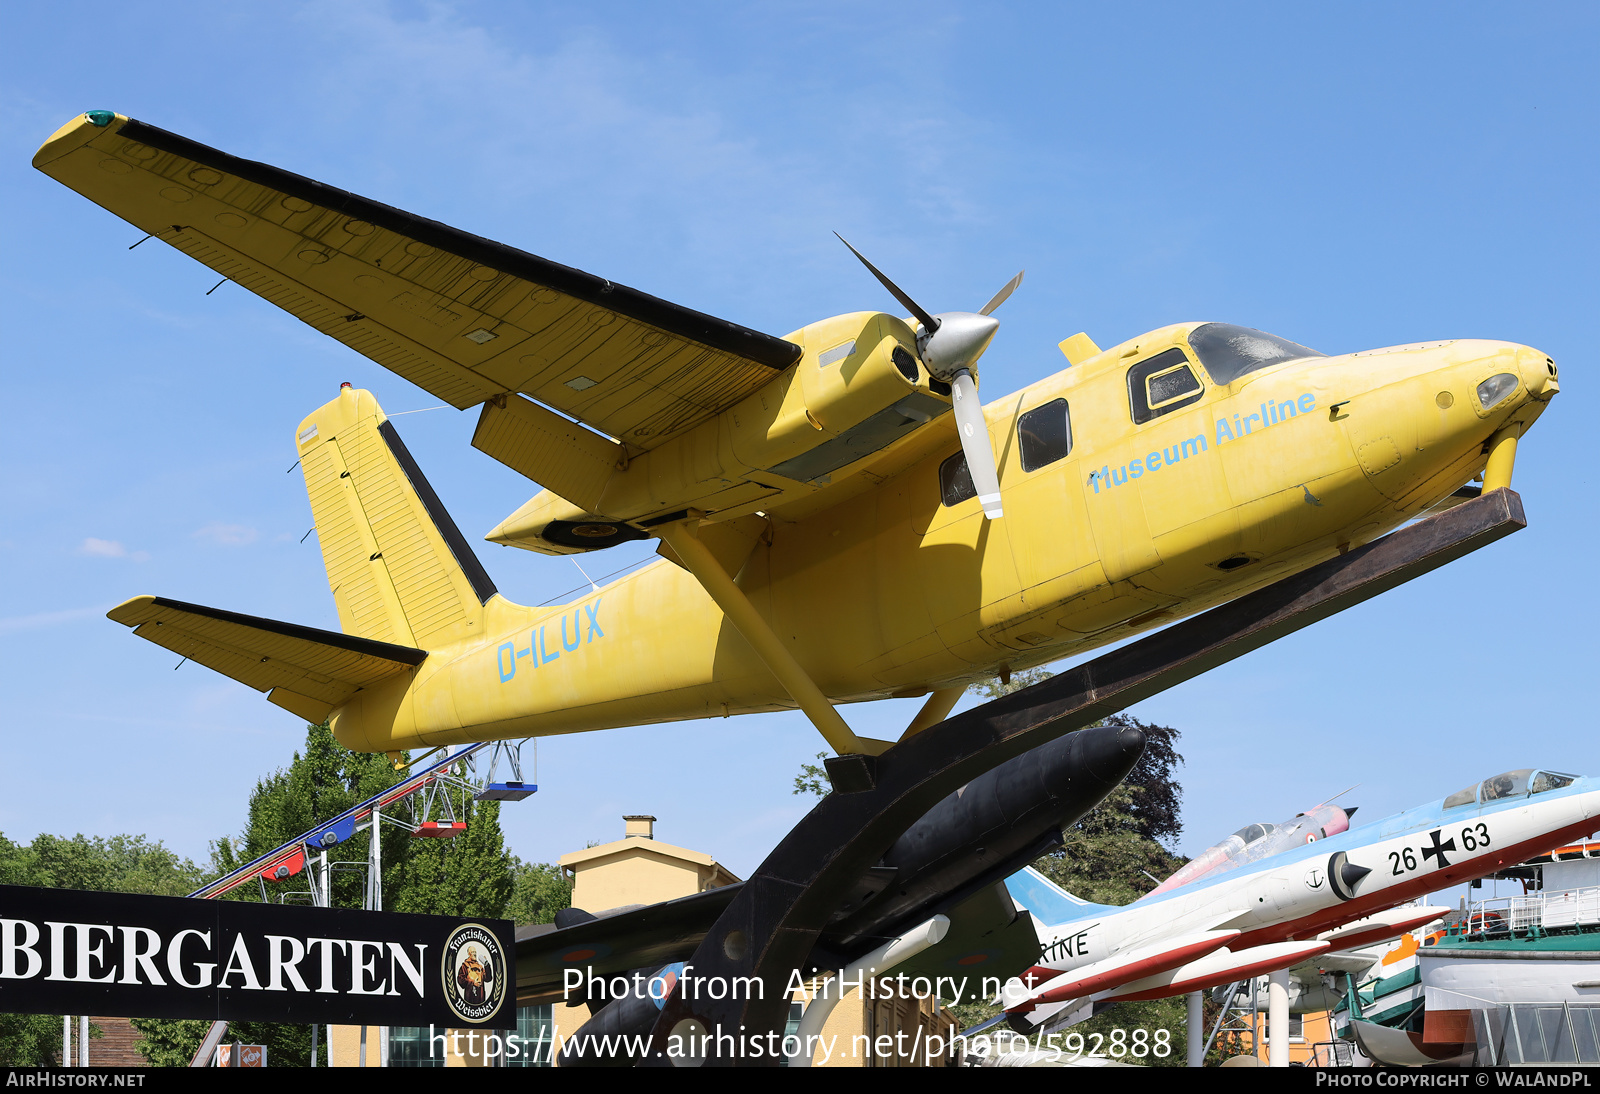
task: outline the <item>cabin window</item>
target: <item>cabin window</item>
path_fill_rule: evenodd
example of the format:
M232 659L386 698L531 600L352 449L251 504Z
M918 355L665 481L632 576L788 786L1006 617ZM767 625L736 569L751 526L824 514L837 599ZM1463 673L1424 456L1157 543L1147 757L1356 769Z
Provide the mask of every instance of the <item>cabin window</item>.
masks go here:
M1182 349L1172 348L1134 365L1127 374L1131 414L1135 424L1143 424L1155 418L1198 401L1203 394L1203 387L1193 372Z
M940 465L940 485L943 503L947 507L955 506L966 500L976 497L976 490L963 452L958 452Z
M1478 786L1475 784L1449 796L1444 802L1443 808L1448 809L1464 805L1473 804L1476 800Z
M1071 452L1072 440L1069 408L1066 400L1058 399L1023 414L1019 419L1018 432L1021 462L1024 472L1030 472L1042 468L1067 456Z
M1189 335L1189 344L1215 384L1226 385L1247 374L1285 361L1326 355L1313 349L1258 330L1222 323L1207 323L1195 328Z

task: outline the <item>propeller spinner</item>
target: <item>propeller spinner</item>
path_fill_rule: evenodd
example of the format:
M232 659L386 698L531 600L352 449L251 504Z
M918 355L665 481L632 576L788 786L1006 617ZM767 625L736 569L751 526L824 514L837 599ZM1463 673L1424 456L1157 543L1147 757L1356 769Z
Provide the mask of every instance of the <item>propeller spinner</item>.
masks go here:
M927 312L844 239L838 236L859 260L918 321L917 346L923 362L934 377L950 384L958 431L971 479L986 517L995 520L1003 516L997 469L978 393L974 364L991 343L1000 323L990 315L1021 285L1025 271L1019 273L997 292L979 312L948 312L935 316Z

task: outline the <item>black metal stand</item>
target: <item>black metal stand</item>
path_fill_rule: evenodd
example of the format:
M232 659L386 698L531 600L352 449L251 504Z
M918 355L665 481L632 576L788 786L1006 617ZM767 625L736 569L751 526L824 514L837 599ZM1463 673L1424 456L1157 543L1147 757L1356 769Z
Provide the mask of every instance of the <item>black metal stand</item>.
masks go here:
M1378 595L1526 526L1519 495L1499 489L1053 677L931 727L859 768L855 792L832 792L790 831L751 877L702 942L653 1029L651 1054L644 1065L776 1066L789 1003L785 988L794 970L804 968L820 929L851 886L909 825L949 793L1008 759L1089 724L1337 612Z

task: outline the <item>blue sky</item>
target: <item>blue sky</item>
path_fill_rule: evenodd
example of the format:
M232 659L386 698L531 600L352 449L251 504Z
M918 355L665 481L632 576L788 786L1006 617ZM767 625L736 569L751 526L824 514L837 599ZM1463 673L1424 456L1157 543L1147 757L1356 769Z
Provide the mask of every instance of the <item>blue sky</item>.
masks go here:
M289 475L292 427L347 380L372 389L391 414L438 401L236 287L155 241L129 252L140 233L30 168L32 151L73 113L107 107L243 156L263 160L771 333L889 301L830 234L839 230L932 310L975 308L1020 267L1029 271L983 364L986 399L1063 368L1056 341L1082 329L1106 346L1168 322L1214 318L1264 328L1332 353L1441 337L1493 337L1538 345L1561 365L1563 392L1522 446L1516 476L1531 526L1511 539L1133 709L1182 730L1188 852L1250 821L1280 819L1359 782L1347 800L1375 819L1510 767L1600 772L1590 685L1595 664L1594 339L1599 15L1590 4L803 4L172 3L59 3L0 8L0 198L4 199L0 527L0 721L9 761L0 771L0 833L143 832L192 857L242 825L249 788L299 746L304 727L250 690L135 639L102 613L143 592L337 629L299 474ZM797 713L551 739L539 747L539 795L504 812L512 850L537 861L620 835L622 813L654 812L660 838L710 852L744 875L805 809L789 783L823 744ZM396 419L408 444L470 539L485 533L533 492L518 476L468 446L476 414L440 409ZM571 562L483 544L478 553L510 599L537 603L583 583ZM915 703L849 709L858 730L894 736ZM593 560L593 574L642 556L636 544Z

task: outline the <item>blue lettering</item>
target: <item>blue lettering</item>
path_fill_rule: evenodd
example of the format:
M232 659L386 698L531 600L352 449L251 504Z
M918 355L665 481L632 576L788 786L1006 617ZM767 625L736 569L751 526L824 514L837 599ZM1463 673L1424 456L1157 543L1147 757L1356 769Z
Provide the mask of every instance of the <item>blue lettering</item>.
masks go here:
M1313 393L1308 392L1301 395L1298 400L1299 408L1299 413L1308 413L1315 405L1315 397Z
M544 626L539 627L539 636L538 645L541 663L548 663L562 656L559 651L552 654L547 652L545 647Z
M1144 469L1144 464L1140 461L1134 461L1129 465L1128 470L1129 477L1136 479L1142 476Z
M1180 461L1183 456L1181 449L1177 446L1164 448L1163 453L1166 465L1173 465Z
M572 640L568 642L566 631L566 618L564 614L561 621L561 632L563 648L569 652L577 650L580 644L580 613L576 611L573 614L573 635Z
M1162 458L1160 452L1153 452L1148 454L1145 460L1145 464L1147 469L1152 472L1159 469L1162 465Z
M1250 434L1252 430L1250 423L1252 419L1260 419L1260 414L1252 414L1245 417L1244 422L1244 431L1246 435Z
M1112 470L1110 474L1111 480L1115 485L1125 484L1128 480L1128 468L1125 466L1119 469ZM1117 477L1120 470L1121 478Z
M501 683L508 682L514 677L516 669L516 657L513 643L501 644L497 652L497 658Z
M1295 404L1293 401L1277 404L1276 408L1277 420L1282 421L1297 416L1297 412Z
M1216 443L1219 445L1228 440L1235 439L1235 435L1225 419L1218 419L1216 423Z
M1186 459L1192 454L1207 451L1207 443L1204 435L1198 435L1193 438L1184 440L1181 446L1182 450L1181 455ZM1224 425L1219 420L1219 426Z
M584 607L588 618L588 629L586 641L592 641L597 637L604 637L604 632L598 627L597 616L600 600Z

